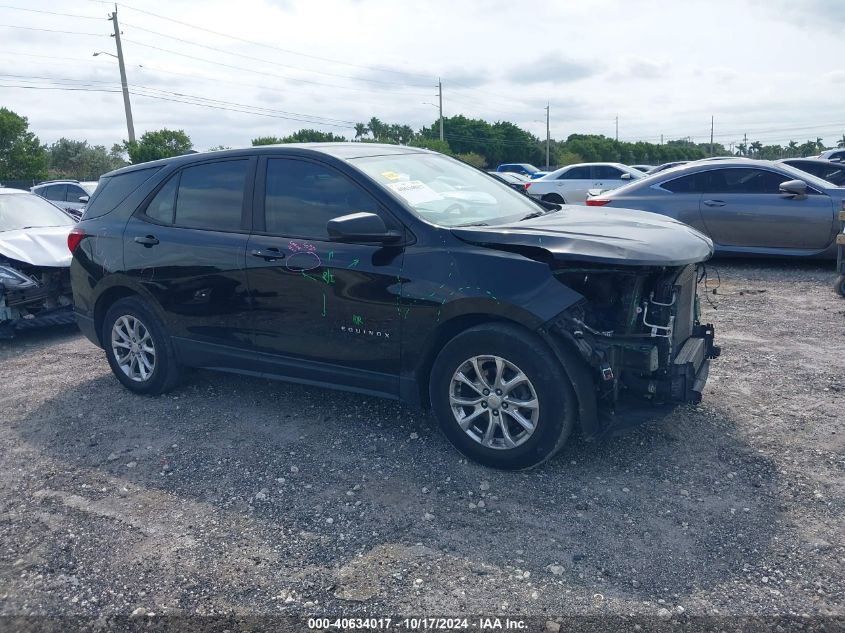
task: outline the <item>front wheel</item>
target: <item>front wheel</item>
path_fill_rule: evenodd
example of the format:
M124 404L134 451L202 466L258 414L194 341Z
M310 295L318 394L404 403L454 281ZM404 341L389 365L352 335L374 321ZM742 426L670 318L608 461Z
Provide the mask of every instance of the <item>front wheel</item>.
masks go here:
M110 307L103 322L102 341L110 367L117 378L128 389L138 394L156 395L170 391L178 382L183 371L176 359L171 341L159 319L139 298L129 297L120 300Z
M440 426L447 438L466 456L487 466L510 470L530 468L552 457L565 443L573 428L575 416L575 396L565 370L544 343L531 334L517 327L503 324L490 324L472 328L458 335L443 348L433 365L430 386L431 403Z

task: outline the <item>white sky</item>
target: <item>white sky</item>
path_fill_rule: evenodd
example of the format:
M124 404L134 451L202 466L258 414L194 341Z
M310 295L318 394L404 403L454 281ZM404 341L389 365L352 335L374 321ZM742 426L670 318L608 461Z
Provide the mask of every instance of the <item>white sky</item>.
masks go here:
M345 0L135 0L118 6L130 87L154 88L159 97L184 100L181 95L217 100L252 113L226 111L133 95L132 102L136 133L163 127L185 129L199 150L219 145L242 146L258 135L283 135L305 126L354 136L349 123L377 118L418 128L435 122L436 77L443 77L444 114L512 121L545 138L545 103L551 103L551 136L561 140L573 132L614 134L614 119L618 113L620 140L653 140L691 136L697 142L709 141L711 114L715 116L716 140L728 144L743 137L772 144L821 136L830 146L845 133L845 69L840 38L845 26L845 0L571 0L522 2L513 0ZM119 89L117 60L94 51L116 52L107 15L114 5L100 0L8 0L3 6L88 16L92 19L0 8L0 104L28 117L33 131L47 144L63 136L109 146L127 137L120 93L24 89L11 86L54 86ZM301 115L339 120L341 127L258 115L255 107L274 117ZM246 43L156 17L138 9L254 42ZM93 35L36 31L8 26L71 31Z

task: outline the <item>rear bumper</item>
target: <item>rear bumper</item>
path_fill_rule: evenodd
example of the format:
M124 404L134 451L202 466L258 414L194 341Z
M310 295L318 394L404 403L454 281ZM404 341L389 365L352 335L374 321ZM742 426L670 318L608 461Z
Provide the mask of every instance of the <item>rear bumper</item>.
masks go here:
M75 320L81 332L93 343L99 347L101 346L97 333L94 319L77 311L75 313Z

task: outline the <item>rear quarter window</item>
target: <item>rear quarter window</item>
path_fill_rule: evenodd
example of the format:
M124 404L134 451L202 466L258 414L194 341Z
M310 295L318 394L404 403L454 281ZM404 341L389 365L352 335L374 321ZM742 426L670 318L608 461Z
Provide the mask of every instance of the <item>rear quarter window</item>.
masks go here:
M112 211L131 194L158 171L161 167L154 167L145 169L137 170L102 178L99 183L93 196L90 201L82 219L89 219L104 216Z

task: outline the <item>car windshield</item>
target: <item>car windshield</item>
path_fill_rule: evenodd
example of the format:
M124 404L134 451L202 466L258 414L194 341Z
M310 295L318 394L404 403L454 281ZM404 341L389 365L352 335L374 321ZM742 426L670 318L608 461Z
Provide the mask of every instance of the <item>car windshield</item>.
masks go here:
M351 159L352 163L384 187L404 200L419 217L433 224L446 227L473 224L494 224L522 218L526 215L544 211L537 204L499 180L456 160L442 155L422 153L410 153Z
M74 225L74 221L67 215L47 201L37 195L26 193L18 194L0 194L0 232L10 231L28 228L67 226Z

